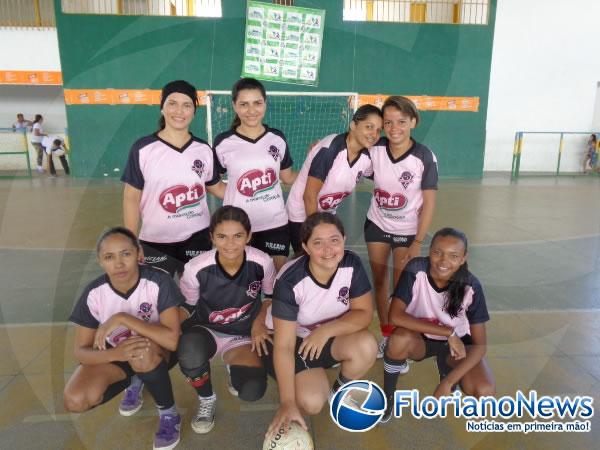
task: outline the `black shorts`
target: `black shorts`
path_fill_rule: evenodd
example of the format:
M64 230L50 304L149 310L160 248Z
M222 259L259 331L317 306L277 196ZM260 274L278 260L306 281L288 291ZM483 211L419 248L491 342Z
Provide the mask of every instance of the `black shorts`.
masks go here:
M303 339L297 336L294 353L295 357L295 375L305 370L315 368L329 368L338 363L340 363L331 355L331 347L335 338L335 337L329 339L324 346L318 359L305 360L297 353ZM276 380L273 358L273 345L269 342L267 342L268 350L268 355L263 355L263 364L268 374Z
M302 249L301 241L300 236L300 231L302 224L301 222L291 222L290 220L289 225L290 242L295 254L299 254Z
M410 247L417 235L396 235L386 232L380 228L373 222L367 218L364 224L364 236L365 242L377 242L389 244L393 249L401 247Z
M126 379L128 380L137 374L136 373L131 366L127 361L114 361L110 363L119 367L126 375ZM178 363L177 352L170 352L169 360L167 362L168 370L170 370Z
M175 272L182 273L185 264L194 257L203 252L211 250L212 244L210 237L209 229L207 228L193 234L185 241L170 243L156 243L144 241L140 241L144 252L144 260L145 264L164 270L173 276Z
M250 243L251 246L260 250L272 256L283 256L287 257L289 255L290 239L289 227L288 224L280 227L253 233Z
M426 349L424 359L426 359L435 356L443 357L444 360L450 353L448 344L446 340L439 340L433 339L421 334L421 336L424 340ZM472 336L467 334L460 338L465 346L473 345Z

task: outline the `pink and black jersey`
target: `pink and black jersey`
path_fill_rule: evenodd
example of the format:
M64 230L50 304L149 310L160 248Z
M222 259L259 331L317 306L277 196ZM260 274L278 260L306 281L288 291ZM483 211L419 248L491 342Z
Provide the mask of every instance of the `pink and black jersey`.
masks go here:
M417 257L409 261L400 278L394 293L394 298L402 300L407 306L405 312L416 318L437 324L454 328L459 338L470 333L470 325L489 321L489 316L482 287L478 279L469 272L467 283L461 309L457 317L452 318L444 309L446 301L447 289L439 289L429 275L429 257ZM448 340L445 336L430 335L426 334L429 338L437 340Z
M253 232L258 232L283 226L288 223L279 176L280 171L292 167L292 161L286 140L282 132L265 126L265 133L254 140L241 135L233 130L222 133L215 139L214 146L220 171L229 173L227 187L223 201L223 205L232 205L242 208L249 216Z
M317 199L318 210L334 213L344 198L350 194L362 177L372 175L372 165L368 149L363 149L351 164L348 159L348 152L346 144L347 133L336 135L329 135L317 143L309 153L290 191L287 202L287 211L290 222L303 222L306 218L303 195L309 175L324 182L318 194Z
M157 133L140 139L133 145L121 180L126 183L142 191L140 207L142 222L139 238L144 241L158 243L170 243L183 241L189 238L192 234L209 227L210 215L207 204L205 186L217 183L219 179L212 150L207 143L193 136L180 150L160 138Z
M371 159L373 164L374 180L374 194L366 217L384 231L396 235L415 235L418 227L418 217L423 204L422 190L437 189L438 175L436 157L427 147L414 141L410 149L399 158L395 160L390 151L387 138L383 137L370 150Z
M238 272L232 276L227 273L219 263L217 250L213 249L194 258L186 264L180 283L181 290L186 299L186 308L192 313L192 317L196 322L216 331L234 335L250 335L252 323L261 309L261 292L266 297L271 297L276 273L272 260L268 254L247 245L244 260Z
M298 321L297 336L306 337L317 327L340 317L350 310L350 303L352 299L362 296L371 290L371 285L360 258L353 252L346 250L337 270L329 282L325 285L320 283L314 278L309 269L309 258L305 255L291 261L282 267L276 279L272 306L268 311L266 319L266 325L269 329L273 329L273 317L290 321Z
M184 299L172 278L166 272L147 266L139 266L140 276L136 285L128 293L121 293L114 289L107 275L102 275L88 285L75 305L69 320L83 327L96 329L115 314L122 312L150 323L159 323L159 314L172 307L178 307L183 304Z

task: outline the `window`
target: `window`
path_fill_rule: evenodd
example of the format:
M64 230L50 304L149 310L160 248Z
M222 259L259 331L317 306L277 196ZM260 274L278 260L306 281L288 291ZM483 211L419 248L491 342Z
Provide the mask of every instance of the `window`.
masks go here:
M200 17L222 17L221 0L61 0L63 13L96 14L133 15L185 16Z
M55 27L54 0L0 0L0 26L15 27Z
M488 23L489 9L489 0L343 0L343 21L393 22L422 23L465 24L478 24L483 25Z

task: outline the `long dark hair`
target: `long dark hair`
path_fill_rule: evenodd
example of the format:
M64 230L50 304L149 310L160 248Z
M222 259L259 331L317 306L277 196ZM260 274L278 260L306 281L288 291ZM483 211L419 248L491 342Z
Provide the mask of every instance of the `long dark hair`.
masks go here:
M122 226L117 226L108 229L103 232L98 239L96 245L96 252L99 256L101 246L106 239L111 236L119 234L124 236L129 239L133 246L138 250L140 249L140 244L135 234L130 230Z
M307 217L305 221L302 224L300 230L300 241L306 245L316 227L321 224L331 224L335 226L341 234L343 236L345 236L345 232L343 224L337 216L328 212L315 212Z
M43 116L40 114L36 114L34 118L34 120L32 124L32 125L39 122L39 121L43 119Z
M219 224L225 221L234 221L240 223L245 230L247 234L250 234L251 228L250 220L246 212L241 208L230 205L226 205L221 207L214 212L210 220L209 231L211 235L212 235Z
M463 307L464 296L469 277L469 273L467 261L466 260L450 278L446 294L446 299L444 308L449 315L453 318L457 317ZM465 234L459 230L447 227L439 230L434 234L430 245L432 246L437 237L453 237L463 242L465 255L467 254L468 244L467 238Z
M235 103L241 90L259 90L264 100L266 101L267 97L265 88L261 82L253 78L242 78L233 85L231 95L232 99L232 103ZM234 112L234 116L230 129L235 130L241 123L240 118Z
M383 113L377 106L370 104L366 104L359 107L354 114L351 120L357 124L362 121L366 120L372 114L376 115L381 118L383 117Z

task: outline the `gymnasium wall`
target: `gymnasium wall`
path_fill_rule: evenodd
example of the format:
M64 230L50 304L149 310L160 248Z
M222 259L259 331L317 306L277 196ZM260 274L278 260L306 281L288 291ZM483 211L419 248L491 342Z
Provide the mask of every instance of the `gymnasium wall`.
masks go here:
M568 2L549 2L545 0L501 0L498 4L491 72L485 163L485 171L510 171L515 131L591 131L593 124L594 105L597 100L597 84L600 80L600 60L598 30L598 19L600 15L600 1L572 0ZM521 171L555 171L558 151L558 137L546 137L526 135L521 163ZM568 136L561 164L561 171L581 171L587 136Z
M488 86L494 28L495 0L490 9L490 26L472 26L342 22L342 1L326 0L318 2L318 7L326 9L326 24L318 89L284 84L267 83L267 89L296 91L309 90L394 94L480 97L480 109L478 113L424 112L421 125L415 133L416 138L431 147L438 157L441 175L449 177L481 177L483 168ZM200 89L229 89L240 75L245 23L245 1L223 1L223 18L138 17L61 14L60 0L56 0L58 35L64 84L64 88L146 88L159 89L168 81L179 78L188 79ZM116 170L123 167L130 147L137 137L154 132L159 114L157 106L66 106L73 154L74 173L82 177L119 176ZM205 138L205 111L201 108L192 131ZM295 6L315 7L315 2L296 0ZM327 130L316 132L315 139L325 134Z

